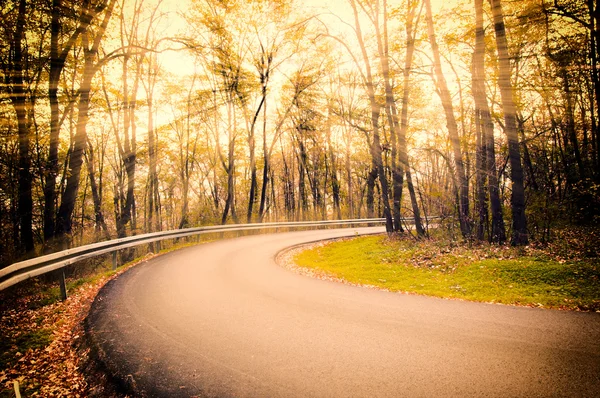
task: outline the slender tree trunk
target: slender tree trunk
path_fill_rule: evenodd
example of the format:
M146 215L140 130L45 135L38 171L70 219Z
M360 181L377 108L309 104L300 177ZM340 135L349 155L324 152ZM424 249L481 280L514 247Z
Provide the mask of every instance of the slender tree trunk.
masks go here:
M575 122L573 110L573 102L567 68L562 66L561 73L563 80L563 84L566 106L566 115L567 121L566 125L568 138L570 143L571 151L574 155L579 171L579 180L585 179L586 175L575 127Z
M307 175L306 165L307 161L306 160L307 156L304 145L301 141L301 137L298 140L298 184L299 200L300 202L298 208L301 213L301 220L306 220L307 215L309 207L308 202L308 196L306 190L306 173Z
M194 78L188 92L186 112L185 137L185 153L181 150L182 168L182 179L183 183L182 198L183 203L179 228L181 229L189 226L189 192L191 176L194 170L196 159L197 144L198 136L193 140L193 144L190 149L192 128L191 119L191 109L192 95L194 88L195 78Z
M222 215L221 220L221 224L226 224L228 216L230 211L233 206L232 204L233 198L233 169L230 162L227 171L227 193L225 205Z
M393 228L393 232L402 232L403 230L401 223L401 206L403 187L404 164L398 158L398 139L399 132L397 114L390 75L389 59L387 39L387 2L383 0L383 36L380 30L379 23L379 1L377 1L372 18L374 22L378 45L378 52L384 83L385 92L386 96L385 109L390 130L391 160L392 182L392 192L393 204L392 208Z
M592 133L593 140L595 167L594 166L596 182L600 182L600 124L599 120L600 116L600 78L598 68L598 57L600 53L600 34L598 29L600 26L600 9L596 0L587 0L590 19L590 41L591 75L594 89L593 90L591 109Z
M533 163L525 137L524 124L521 117L518 114L517 117L518 131L521 138L521 144L523 151L523 160L525 164L525 167L528 173L529 181L530 185L533 190L538 191L539 189L539 184L538 184Z
M257 191L258 187L255 148L255 127L262 108L266 100L266 85L263 85L262 90L262 95L261 100L252 120L248 137L250 168L251 179L248 205L247 218L248 223L252 222L253 207L257 199Z
M49 85L50 123L50 136L48 158L46 164L45 175L44 198L44 240L46 245L52 241L55 231L56 178L58 174L58 152L60 128L59 125L59 110L58 87L59 80L62 67L59 57L58 50L58 43L60 32L60 16L62 0L52 0L51 35L50 62Z
M434 30L432 13L430 0L424 0L429 38L431 45L434 58L434 67L438 92L440 96L445 113L450 140L454 156L454 169L458 192L458 209L461 232L464 238L469 238L471 235L471 222L469 214L468 180L465 171L457 124L453 109L451 96L442 70L440 54Z
M133 108L135 105L135 88L133 95L130 96L128 78L128 64L130 55L126 54L123 60L122 76L123 86L123 141L119 137L119 131L115 130L121 159L127 180L127 187L124 200L120 200L120 207L114 210L118 212L116 219L116 226L118 239L127 236L126 227L131 220L132 215L131 206L133 198L133 185L134 169L133 162L135 159L135 155L132 151L132 141L129 136L132 119L135 115ZM120 184L119 196L123 196L122 184Z
M402 107L400 121L400 130L398 135L399 155L399 160L405 171L407 185L409 192L417 236L425 236L425 231L423 227L418 204L415 192L408 156L408 150L406 140L406 136L408 128L408 114L410 87L410 79L415 45L415 41L413 33L413 21L415 14L417 3L409 2L409 6L406 25L407 43L405 66L403 72L404 81L403 82L403 88ZM397 111L395 105L393 109L395 124L398 125Z
M365 83L371 110L372 141L370 147L370 152L374 167L380 182L381 190L381 202L383 202L383 214L386 220L386 230L389 234L393 232L393 222L389 198L389 191L388 182L383 163L382 154L382 149L380 139L380 131L379 120L381 107L377 102L372 74L366 47L364 43L357 10L355 0L350 0L354 15L355 21L356 35L358 40L366 70Z
M28 102L24 88L25 84L23 71L25 62L23 51L23 43L25 32L26 0L19 0L17 22L11 46L13 51L11 86L12 90L11 101L17 117L19 143L18 150L18 209L20 232L20 246L25 253L31 254L34 248L32 215L33 211L32 188L31 159L29 151L31 137L28 120Z
M87 155L85 159L86 161L89 180L92 196L94 209L95 225L96 234L99 238L99 232L103 232L105 240L110 240L111 237L107 227L102 209L102 199L96 179L95 166L95 159L94 150L88 141L87 150Z
M236 129L235 122L235 115L233 115L233 101L231 98L228 104L229 122L228 150L227 167L226 169L227 173L227 194L225 208L221 220L222 225L226 223L229 212L231 212L231 216L236 224L238 222L236 213L235 212L235 202L234 197L235 193L234 189L235 155L235 134Z
M370 170L367 176L366 187L367 189L366 196L367 218L375 218L374 200L375 202L374 195L375 185L377 177L377 169L376 165L372 161Z
M341 207L340 202L340 183L338 178L337 165L337 159L334 152L332 147L330 134L328 135L328 139L330 166L330 171L332 191L333 207L337 219L342 219Z
M187 228L189 225L189 215L188 217L189 209L189 197L188 199L189 191L189 180L190 182L189 174L188 173L183 180L182 195L182 212L180 220L178 227L180 229Z
M252 217L254 204L257 198L257 188L258 184L257 177L257 172L255 154L255 144L254 137L249 138L250 165L250 188L248 204L247 217L247 223L252 223Z
M486 227L488 223L487 197L486 192L486 168L485 164L487 159L486 155L485 138L481 124L481 118L479 109L475 109L476 140L476 199L477 197L476 207L479 217L477 225L476 238L480 241L484 240L485 236ZM475 87L475 81L472 86Z
M71 152L69 158L69 169L66 186L62 196L61 203L57 216L57 234L62 237L66 234L71 234L72 230L72 218L80 182L80 178L83 156L87 142L87 127L89 107L89 98L94 65L93 62L95 54L85 48L85 60L84 73L79 92L78 115L77 127ZM84 43L87 42L87 31L84 35Z
M348 128L346 132L346 143L345 164L347 184L348 215L351 220L355 217L354 194L353 189L352 175L351 158L351 150L350 152L351 144L351 130Z
M294 166L289 166L282 148L282 156L283 166L284 172L282 177L284 185L283 189L284 191L284 207L288 221L294 220L294 218L296 207L294 189L294 183L293 178L291 175L291 170Z
M154 215L158 216L156 209L157 204L155 201L156 195L158 191L158 181L157 164L158 160L157 153L157 146L154 128L152 99L149 94L148 103L148 143L149 177L148 207L147 232L151 232L155 230L154 219Z
M72 149L69 158L69 170L65 189L62 198L60 207L57 216L56 229L57 233L61 238L72 232L72 217L79 187L83 154L85 150L87 142L87 127L89 107L89 99L92 79L97 69L94 63L100 43L112 14L115 0L111 0L110 4L108 5L102 22L95 33L95 37L92 46L88 48L89 34L88 30L82 34L82 38L85 59L82 80L79 90L78 115L77 126Z
M59 41L61 34L61 16L63 4L61 0L52 0L50 32L51 30L50 61L50 69L48 77L48 96L50 108L50 134L48 156L45 163L44 176L44 230L43 230L45 245L49 245L55 234L56 198L57 200L56 181L58 173L58 152L60 132L60 114L58 94L58 86L61 74L64 68L66 59L80 35L85 31L96 16L100 12L106 7L107 3L103 2L94 7L90 7L89 0L85 0L82 5L82 9L76 29L70 36L62 49L59 49Z
M512 215L512 231L511 244L516 246L521 245L526 245L528 241L527 227L525 211L525 197L523 175L517 130L516 119L516 106L514 102L511 79L511 68L504 22L504 17L500 0L490 0L492 6L492 10L499 60L499 83L504 114L505 126L505 132L507 136L512 185L511 201Z
M260 201L259 210L259 221L262 222L264 218L266 201L267 192L267 188L269 172L269 151L267 143L266 120L267 122L267 105L266 100L263 109L263 127L262 131L263 147L263 171L262 180Z
M485 34L483 26L483 0L475 0L476 22L476 40L473 58L473 93L476 106L476 118L481 131L480 143L482 147L480 151L482 158L478 159L481 164L481 173L488 172L478 178L483 178L482 185L487 177L491 207L492 225L490 238L491 242L504 243L506 239L506 234L498 183L495 154L494 128L485 92L485 69L484 65L485 57ZM480 201L479 206L486 206L480 208L480 224L487 219L487 206L485 202L485 191L482 199L480 190L479 195Z

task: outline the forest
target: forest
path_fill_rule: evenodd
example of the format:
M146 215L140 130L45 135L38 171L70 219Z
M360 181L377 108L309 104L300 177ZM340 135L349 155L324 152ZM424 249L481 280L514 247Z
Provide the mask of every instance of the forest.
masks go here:
M600 12L595 0L455 0L332 0L328 1L256 0L0 0L0 265L82 244L150 232L213 224L384 217L389 234L410 233L424 238L429 217L438 216L455 231L456 238L520 246L550 240L555 229L571 225L598 225L600 220L599 37ZM401 218L414 218L414 226L407 232Z

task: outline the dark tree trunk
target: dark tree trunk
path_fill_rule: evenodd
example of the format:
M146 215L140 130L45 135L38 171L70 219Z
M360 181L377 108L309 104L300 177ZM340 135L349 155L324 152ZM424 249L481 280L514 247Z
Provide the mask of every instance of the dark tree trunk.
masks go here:
M366 188L367 186L366 200L367 214L367 218L375 218L374 200L374 195L375 185L377 177L377 169L374 163L372 162L370 170L367 177Z
M489 0L491 1L499 60L499 82L505 121L505 132L507 136L512 185L511 203L512 213L512 231L511 244L516 246L528 244L528 239L526 218L525 211L525 197L522 167L516 121L516 108L513 97L511 78L511 68L505 29L503 12L500 0Z
M55 231L56 178L58 174L58 152L60 128L59 123L59 110L58 85L61 71L64 64L64 60L59 59L58 48L58 43L60 32L60 24L61 0L52 0L51 38L49 86L50 120L50 137L48 157L45 169L44 202L44 239L46 246L53 239Z
M150 101L149 106L148 135L149 167L149 181L148 204L148 228L147 232L151 232L156 230L160 230L159 207L159 190L157 166L158 161L157 148L158 148L157 141L158 138L154 129L152 113L152 104Z
M32 214L33 210L32 189L31 159L29 151L31 134L29 130L28 115L28 106L24 87L25 83L23 74L24 64L23 44L25 29L26 0L19 0L17 22L11 46L13 51L11 89L11 101L17 117L19 143L18 158L18 207L20 234L20 246L25 253L31 254L34 248Z
M269 180L268 176L269 174L269 158L265 150L264 164L263 169L263 177L261 187L261 193L259 209L259 221L262 222L264 218L267 192L267 188Z
M393 221L392 228L393 232L402 232L401 219L401 208L403 185L404 164L398 158L398 140L399 130L397 113L390 74L387 33L387 2L383 0L383 35L379 26L379 2L377 0L372 18L375 28L377 38L379 58L384 82L385 94L385 110L390 130L391 160L392 184L392 217ZM409 57L407 49L407 58Z
M60 115L58 93L58 86L61 74L64 68L66 59L79 37L88 27L92 21L106 6L106 2L102 2L95 7L90 7L89 0L85 0L82 5L82 11L78 21L79 25L70 36L62 49L59 49L59 40L61 33L61 16L63 5L61 0L52 0L51 21L50 69L48 79L49 92L48 93L50 109L50 134L48 156L45 163L44 174L44 228L43 232L45 245L50 244L55 234L56 200L57 200L56 181L58 173L58 152L60 132Z
M89 47L89 32L85 31L82 35L82 40L85 58L83 76L79 91L78 116L77 126L73 144L69 159L69 169L66 186L62 196L61 205L57 214L56 229L57 235L62 239L67 234L72 233L72 217L79 187L81 170L83 157L87 142L87 132L86 128L88 120L89 100L92 79L96 71L96 67L94 63L100 43L112 14L112 10L116 0L112 0L108 6L103 20L95 34L95 38L91 47Z
M282 150L282 157L284 169L284 173L282 177L284 186L283 188L284 194L284 206L286 214L287 220L289 221L294 219L295 209L296 205L295 201L294 186L293 178L291 175L291 168L287 163L285 155Z
M84 74L79 91L78 116L77 126L72 148L69 158L69 169L66 186L62 196L61 204L57 216L57 235L62 237L66 234L71 234L72 230L72 217L77 197L80 181L80 177L83 160L83 155L86 148L87 140L87 125L89 109L89 98L93 74L95 53L86 48L85 53L85 59ZM87 41L87 32L84 36L84 41Z
M579 180L585 179L586 175L575 127L575 122L573 110L573 102L570 84L569 81L568 72L566 67L561 67L561 73L563 80L563 84L566 106L566 123L567 133L571 150L569 152L573 153L578 167L579 175Z
M247 215L247 222L252 223L253 206L257 199L257 191L258 187L255 148L255 127L262 108L266 100L266 86L263 86L262 91L262 98L252 120L248 137L249 152L250 168L251 176L249 197ZM260 212L260 206L259 208L259 214Z
M476 22L476 38L475 51L473 57L473 94L476 106L476 119L481 132L480 142L481 146L480 153L482 157L477 159L481 164L481 184L484 184L487 177L492 219L492 227L489 239L493 242L504 243L506 239L506 234L498 183L495 154L494 128L485 92L485 70L484 66L485 54L485 34L483 26L483 0L475 0ZM478 192L479 204L480 224L487 221L487 206L485 202L485 191L481 185Z
M306 190L306 176L307 172L306 168L307 156L304 144L300 141L301 139L300 137L298 140L298 173L299 171L298 179L299 201L300 201L298 209L301 211L301 215L300 220L305 220L306 219L309 207L308 200L308 196Z
M95 226L96 233L98 236L100 231L103 233L106 240L110 240L111 237L107 227L102 209L102 197L96 180L95 171L95 158L94 151L91 145L88 142L87 151L88 156L86 158L87 168L94 208Z
M406 136L408 128L408 113L410 86L410 78L415 45L415 40L413 34L413 20L415 12L416 4L409 4L409 7L406 26L407 42L407 50L405 61L405 66L403 71L404 79L403 88L402 107L400 121L400 128L398 140L399 148L399 160L405 171L407 184L411 201L416 232L418 237L425 236L425 231L422 224L421 218L412 178L408 156L408 150L406 140ZM394 105L393 113L397 125L397 112Z
M476 210L479 215L477 225L476 236L477 240L481 241L485 239L485 233L488 222L487 197L486 192L486 184L487 180L485 172L486 172L486 155L485 138L481 124L481 118L479 109L475 109L476 138L476 199ZM475 81L472 85L475 86Z
M593 146L595 149L594 153L595 161L595 178L597 182L600 182L600 96L600 78L598 68L598 57L600 53L600 32L598 29L600 25L600 9L597 1L592 0L588 0L588 7L590 19L590 41L591 75L594 89L593 90L591 110Z
M233 209L234 203L233 205L234 195L234 178L233 180L234 166L233 162L231 155L228 163L227 174L227 193L225 207L221 219L221 224L226 224L229 212L231 211L233 217L235 222L234 210Z
M228 115L229 119L228 134L228 150L226 166L227 178L227 193L225 207L221 219L221 223L225 225L230 212L234 223L239 223L235 208L235 141L236 137L235 136L237 128L235 112L233 102L232 93L227 93L228 97Z
M262 222L264 218L267 192L267 185L269 181L269 151L266 138L267 134L266 132L267 110L267 104L266 101L263 110L263 124L262 128L263 148L263 176L262 180L260 201L259 210L259 221Z

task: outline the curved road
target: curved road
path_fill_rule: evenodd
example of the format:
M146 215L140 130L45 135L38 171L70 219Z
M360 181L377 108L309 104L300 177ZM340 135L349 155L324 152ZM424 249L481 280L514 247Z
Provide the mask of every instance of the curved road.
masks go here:
M350 286L295 274L276 265L274 257L280 250L295 244L356 233L374 233L382 228L295 232L247 237L214 242L169 253L148 261L128 271L105 286L94 303L87 320L87 333L110 372L132 389L137 396L166 397L434 397L494 396L498 397L575 396L585 397L600 396L600 314L567 312L466 302L392 293Z

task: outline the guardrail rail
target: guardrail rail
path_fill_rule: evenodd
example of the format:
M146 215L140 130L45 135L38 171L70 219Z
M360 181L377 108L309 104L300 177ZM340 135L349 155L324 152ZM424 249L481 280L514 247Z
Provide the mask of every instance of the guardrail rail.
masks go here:
M117 254L119 250L169 239L175 239L203 234L266 229L315 227L330 226L352 226L370 224L385 224L385 218L372 218L370 219L332 220L318 221L280 222L241 224L217 225L155 232L137 235L80 246L46 255L41 256L12 264L0 270L0 291L28 279L61 269L76 262L108 253L112 253L113 270L118 267ZM62 300L66 299L66 286L63 271L59 277ZM403 218L402 222L412 222L415 218ZM428 217L428 221L439 217Z

